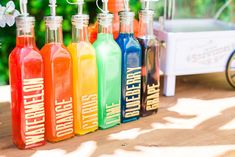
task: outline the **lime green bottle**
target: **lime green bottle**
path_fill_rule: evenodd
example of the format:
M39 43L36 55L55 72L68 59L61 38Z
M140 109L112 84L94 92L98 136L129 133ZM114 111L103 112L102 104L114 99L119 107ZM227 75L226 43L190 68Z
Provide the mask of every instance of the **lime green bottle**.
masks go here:
M96 51L97 62L98 72L98 124L100 129L106 129L120 124L120 111L121 89L121 49L115 41L113 37L112 30L112 25L113 15L108 13L100 13L98 15L99 31L97 39L93 45Z

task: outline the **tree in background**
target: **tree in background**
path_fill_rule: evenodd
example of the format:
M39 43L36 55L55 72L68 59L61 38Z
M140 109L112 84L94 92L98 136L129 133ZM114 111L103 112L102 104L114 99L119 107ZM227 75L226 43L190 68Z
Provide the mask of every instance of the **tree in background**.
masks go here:
M0 49L0 85L7 84L8 82L8 58L9 54L14 47L15 43L16 30L15 26L11 27L8 26L4 28L0 28L0 44L1 42ZM177 13L185 17L189 17L193 15L196 17L199 17L205 14L205 10L209 12L211 10L215 10L219 8L227 0L176 0L178 4L177 8L182 8L181 10L177 10ZM35 16L36 20L35 31L36 29L36 38L37 45L40 49L42 47L45 41L45 25L43 19L44 16L49 15L50 11L48 5L48 1L42 0L29 0L28 8L29 8L30 15ZM57 14L63 16L64 19L63 24L64 41L66 45L70 42L71 38L71 16L75 14L77 10L75 6L68 5L65 0L57 0L58 7L57 8ZM95 4L95 0L90 0L85 2L84 8L84 12L89 13L90 17L90 22L93 23L96 21L96 17L98 10ZM226 21L235 21L234 17L235 7L234 1L229 7L229 8L225 10L224 14L220 17ZM158 2L150 6L153 6L156 13L156 17L160 17L163 13L163 3ZM137 18L137 13L140 8L140 2L137 0L130 0L131 5L131 9L135 12ZM1 5L5 6L9 0L0 0ZM14 0L17 10L19 10L19 0ZM190 7L185 7L188 3L185 2L190 2ZM211 7L210 8L211 4L216 4L215 7ZM186 10L185 8L190 8Z

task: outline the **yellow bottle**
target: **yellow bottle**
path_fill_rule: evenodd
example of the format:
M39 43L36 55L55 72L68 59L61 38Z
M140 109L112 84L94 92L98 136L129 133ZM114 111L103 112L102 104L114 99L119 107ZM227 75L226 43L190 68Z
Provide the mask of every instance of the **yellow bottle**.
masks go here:
M74 130L75 134L79 135L83 135L87 133L92 132L98 129L98 115L97 94L98 90L97 79L97 68L96 61L95 50L92 45L88 41L88 35L87 37L89 16L83 14L79 14L72 17L72 43L68 47L72 57L73 67L73 91L74 105L73 103L74 109Z

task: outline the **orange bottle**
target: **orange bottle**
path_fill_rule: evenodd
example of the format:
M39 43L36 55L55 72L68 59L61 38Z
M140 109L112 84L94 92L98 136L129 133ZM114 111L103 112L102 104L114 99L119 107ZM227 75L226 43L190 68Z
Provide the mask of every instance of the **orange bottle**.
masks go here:
M73 107L72 102L73 104L72 93L72 62L70 54L65 46L64 47L62 36L62 25L61 27L62 20L62 16L49 16L45 18L46 22L46 30L47 34L46 43L42 49L41 53L43 57L44 67L45 97L44 96L45 102L45 107L46 121L45 125L46 127L46 131L45 136L48 141L53 142L57 142L71 137L74 135L73 124Z
M113 25L113 33L114 39L118 39L117 38L119 34L120 21L118 13L119 12L124 10L124 0L109 0L108 3L108 10L112 13L114 14ZM92 44L95 40L96 40L98 32L98 22L97 22L93 25L89 26L89 30L88 28L89 34L89 39ZM138 22L135 18L134 23L134 35L137 36L138 34Z

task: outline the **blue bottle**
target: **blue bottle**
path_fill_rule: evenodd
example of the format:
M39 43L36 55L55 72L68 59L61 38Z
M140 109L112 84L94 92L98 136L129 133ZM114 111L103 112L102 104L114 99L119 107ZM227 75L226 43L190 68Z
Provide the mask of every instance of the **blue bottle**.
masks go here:
M134 14L133 12L125 11L121 11L123 12L119 12L120 20L120 33L116 41L120 47L122 51L122 65L121 82L122 86L121 97L121 122L123 123L133 121L139 119L141 102L141 75L142 55L141 47L137 39L135 39L133 31L133 24Z

